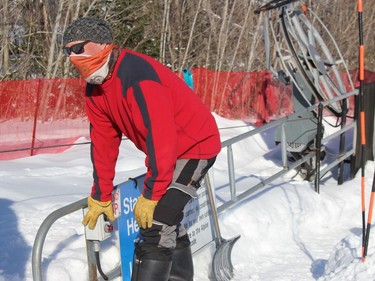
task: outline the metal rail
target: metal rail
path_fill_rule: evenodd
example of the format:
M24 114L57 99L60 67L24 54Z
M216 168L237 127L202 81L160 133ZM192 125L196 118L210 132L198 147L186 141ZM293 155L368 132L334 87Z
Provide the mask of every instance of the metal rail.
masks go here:
M87 198L85 198L66 206L59 209L51 213L43 222L39 228L34 242L32 254L32 263L33 281L42 281L42 271L41 267L42 253L44 242L48 232L51 227L56 220L64 216L79 210L87 207Z
M222 142L222 148L227 148L227 158L228 166L229 184L231 199L225 202L217 208L218 213L221 213L264 187L271 182L313 158L317 154L316 150L311 152L297 161L293 162L288 166L286 159L287 159L287 145L284 137L281 142L281 156L283 163L283 168L279 171L269 177L262 180L255 185L250 187L245 191L240 194L237 194L233 151L233 145L238 142L268 130L277 126L281 126L287 122L292 122L298 120L298 118L308 112L316 111L319 106L327 107L331 104L358 94L358 90L355 90L345 94L311 106L293 114L269 123L265 125ZM337 159L328 164L325 168L321 170L317 173L319 177L317 182L314 183L319 185L319 180L330 170L355 153L356 133L353 133L353 137L352 148L348 151L339 155ZM337 136L341 136L351 130L356 130L356 123L352 122L351 124L343 126L341 129L332 134L321 139L321 143L325 144ZM284 129L281 135L285 135Z

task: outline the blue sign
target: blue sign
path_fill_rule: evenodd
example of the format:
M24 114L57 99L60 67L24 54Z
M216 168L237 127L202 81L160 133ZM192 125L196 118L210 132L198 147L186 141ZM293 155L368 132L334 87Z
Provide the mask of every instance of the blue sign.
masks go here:
M138 198L141 194L143 187L145 175L134 178L118 185L113 195L113 203L114 213L117 219L118 224L122 277L122 281L131 281L131 277L133 265L134 249L134 242L139 233L139 227L134 216L134 208ZM194 253L214 240L214 235L212 219L212 215L208 203L206 186L202 181L202 186L198 189L197 198L191 200L186 206L184 211L185 215L182 222L186 228L191 241L192 252Z
M127 181L117 186L117 188L114 194L114 212L117 218L119 234L120 253L121 257L122 281L130 281L132 272L133 265L134 245L134 241L138 235L139 231L139 227L134 216L134 207L143 187L144 176Z

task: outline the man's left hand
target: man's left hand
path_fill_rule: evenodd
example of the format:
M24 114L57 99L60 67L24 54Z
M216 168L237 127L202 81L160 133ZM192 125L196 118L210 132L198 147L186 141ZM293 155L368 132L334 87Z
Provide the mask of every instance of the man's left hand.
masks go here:
M134 211L135 218L139 226L144 229L149 228L152 226L153 217L155 208L158 203L158 201L154 200L146 199L142 194L138 199L135 206Z

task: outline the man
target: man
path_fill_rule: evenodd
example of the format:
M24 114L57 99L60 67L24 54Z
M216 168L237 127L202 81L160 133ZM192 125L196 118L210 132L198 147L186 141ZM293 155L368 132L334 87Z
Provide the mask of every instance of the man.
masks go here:
M63 37L63 50L84 79L88 82L86 90L86 109L90 121L91 153L94 181L88 201L88 211L82 223L94 229L99 214L105 213L109 219L115 220L111 204L116 162L122 135L126 136L146 155L145 162L147 170L142 195L138 198L134 212L140 231L141 241L135 245L135 258L132 277L133 281L193 280L193 265L189 239L185 229L180 223L183 217L183 210L188 201L194 197L202 179L214 162L221 148L219 132L213 116L208 109L182 80L169 69L148 56L125 49L121 49L114 45L111 28L107 22L96 18L85 17L75 20L65 31Z

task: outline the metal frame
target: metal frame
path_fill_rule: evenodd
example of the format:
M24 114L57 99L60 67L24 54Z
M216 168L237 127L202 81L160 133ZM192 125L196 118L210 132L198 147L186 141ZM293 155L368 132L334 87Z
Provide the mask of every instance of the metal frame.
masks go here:
M46 236L49 230L55 221L60 218L64 216L72 213L79 210L87 207L87 198L83 199L66 206L59 209L51 213L43 222L39 228L34 242L32 254L32 263L33 281L42 281L42 270L41 266L42 260L42 252Z
M301 93L303 92L294 76L297 70L306 81L306 84L317 99L321 101L326 101L354 90L354 86L344 59L332 35L324 24L316 14L311 9L307 8L307 12L312 19L310 21L300 8L300 1L272 1L277 9L264 9L265 14L263 21L267 68L278 78L278 73L271 64L270 59L270 38L272 38L279 62L283 70ZM331 103L327 109L340 118L344 107L348 109L347 100L340 100L340 103ZM333 50L329 50L322 37L312 23L313 21L327 36L333 46ZM346 90L338 69L343 69L347 76L349 83L349 91ZM310 101L306 99L306 102L311 105Z
M233 151L233 147L236 143L245 139L251 137L275 127L285 124L287 122L292 122L298 120L300 116L308 112L316 111L319 106L323 106L325 108L331 104L358 94L357 89L328 101L313 105L305 109L285 117L269 123L263 126L222 142L222 147L227 149L229 184L231 199L225 202L218 207L218 213L223 212L262 188L279 177L296 168L313 158L317 152L311 152L300 159L287 165L287 147L285 139L285 133L283 129L282 135L281 150L281 156L283 164L283 168L279 171L269 177L262 180L257 184L249 188L240 194L237 194ZM314 184L319 184L321 177L334 167L341 163L349 157L355 154L356 132L357 129L356 122L352 122L351 124L343 126L333 134L321 139L322 144L326 144L331 140L337 137L341 137L351 130L354 130L353 137L352 148L348 151L340 154L335 161L331 162L323 169L317 173L319 176L318 181Z
M42 253L45 240L48 233L52 225L59 219L63 217L72 213L88 207L87 198L84 198L80 200L56 210L49 215L43 222L39 228L34 242L32 253L32 265L33 281L43 281L42 272ZM94 251L94 241L86 240L87 259L88 263L89 273L89 281L103 280L97 275L97 265L95 256ZM107 274L110 279L121 276L121 271L120 267L116 267Z

